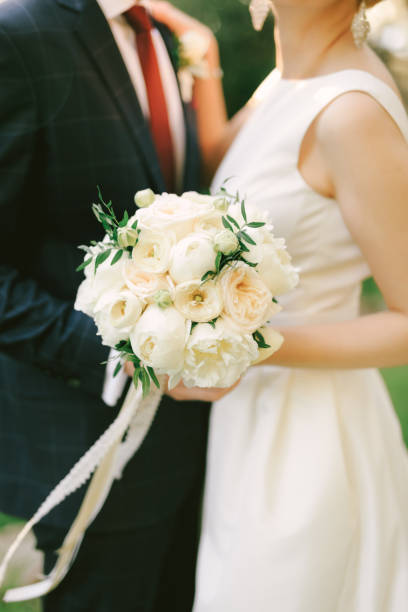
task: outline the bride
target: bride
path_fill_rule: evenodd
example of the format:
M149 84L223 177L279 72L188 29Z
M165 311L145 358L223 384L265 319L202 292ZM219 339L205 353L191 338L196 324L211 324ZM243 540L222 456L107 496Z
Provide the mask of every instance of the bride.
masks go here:
M301 285L282 301L283 310L276 320L285 339L282 349L261 365L251 369L236 388L222 398L222 392L178 388L172 392L177 399L219 397L212 412L203 523L195 612L404 612L408 601L408 460L392 405L376 368L408 364L408 145L408 121L397 88L385 67L364 42L365 6L354 0L255 0L252 7L274 11L277 66L249 103L231 122L227 121L218 74L218 52L213 38L204 27L163 2L154 3L153 12L179 35L193 27L209 37L212 78L196 85L201 141L209 173L226 153L212 183L215 192L226 177L234 176L228 188L247 195L248 201L271 211L277 235L284 236L301 276ZM359 316L361 281L373 274L387 303L388 311Z

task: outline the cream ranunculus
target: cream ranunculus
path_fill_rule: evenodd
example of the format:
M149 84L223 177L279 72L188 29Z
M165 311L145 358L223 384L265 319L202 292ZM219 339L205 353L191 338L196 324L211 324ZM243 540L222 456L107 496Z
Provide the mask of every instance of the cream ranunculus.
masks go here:
M175 242L175 237L173 233L169 231L165 233L163 232L145 230L140 233L138 241L132 252L132 260L140 270L157 274L163 274L168 271L170 263L170 256L172 248Z
M258 273L246 264L240 262L232 266L225 269L220 276L220 285L222 289L224 304L224 311L223 316L228 325L240 333L246 333L250 334L254 332L266 322L271 315L279 311L280 307L273 303L271 293L262 280Z
M190 281L179 284L176 288L174 302L176 308L185 318L195 322L206 322L211 321L221 314L223 307L223 302L220 289L216 283L209 281L202 283L199 281Z
M265 242L262 246L262 260L256 268L263 281L275 297L291 290L296 287L299 281L299 275L296 269L291 262L291 258L286 248L284 239L276 239L270 242Z
M139 209L136 214L139 224L139 229L149 229L153 231L166 232L169 230L173 230L178 240L182 238L193 231L193 225L195 220L207 214L212 209L210 205L203 205L196 202L185 197L181 197L171 194L164 194L157 197L153 205L148 208Z
M173 374L181 371L183 367L185 347L188 335L189 327L184 317L173 307L163 309L154 304L147 307L130 335L130 339L133 351L141 360L144 364L153 368L159 373Z
M207 272L211 270L215 271L215 261L216 255L211 238L205 234L194 233L187 236L178 242L172 250L171 261L169 269L170 274L175 283L181 283L195 279L199 279Z
M140 270L139 266L132 261L128 261L123 270L123 279L124 283L131 292L145 302L152 301L156 293L161 289L169 289L168 282L164 276Z
M85 268L86 278L81 284L78 290L74 308L85 313L93 318L96 304L103 294L120 291L124 284L123 276L123 272L129 260L128 253L124 253L122 257L117 263L112 266L111 261L115 254L111 254L108 259L99 266L95 274L93 262ZM102 250L94 248L94 257Z
M183 380L186 386L213 387L228 387L235 383L246 370L257 358L259 353L257 345L250 334L239 334L226 325L222 319L218 319L214 327L208 324L201 323L195 326L187 343L183 375Z
M144 306L141 300L128 290L124 289L118 293L112 292L104 294L97 303L95 310L95 319L98 329L98 333L102 336L103 344L114 348L121 340L126 340L129 336L133 328L141 316Z

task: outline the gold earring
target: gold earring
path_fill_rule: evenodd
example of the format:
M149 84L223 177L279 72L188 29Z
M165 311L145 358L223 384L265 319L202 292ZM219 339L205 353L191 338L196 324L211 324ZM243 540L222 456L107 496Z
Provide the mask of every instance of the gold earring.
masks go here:
M366 8L367 9L365 0L362 0L358 11L354 17L352 23L351 29L355 43L358 48L361 48L366 41L370 30L370 24L367 18Z
M258 31L261 31L264 25L266 19L271 9L271 4L270 0L251 0L250 4L249 9L251 16L254 29Z

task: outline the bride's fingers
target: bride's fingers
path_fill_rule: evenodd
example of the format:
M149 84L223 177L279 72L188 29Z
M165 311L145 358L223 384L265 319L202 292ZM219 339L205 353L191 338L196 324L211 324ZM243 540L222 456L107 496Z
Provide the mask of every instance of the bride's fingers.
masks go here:
M192 400L210 402L214 402L220 399L232 391L240 382L239 379L234 385L228 388L202 388L198 387L188 388L181 383L171 390L167 390L166 392L169 396L178 401L185 401Z

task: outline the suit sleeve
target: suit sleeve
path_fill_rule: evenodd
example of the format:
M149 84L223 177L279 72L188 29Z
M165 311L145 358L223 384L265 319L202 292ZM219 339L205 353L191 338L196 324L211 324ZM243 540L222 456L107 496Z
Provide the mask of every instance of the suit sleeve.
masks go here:
M0 269L0 351L15 359L31 364L97 395L102 393L104 370L99 364L108 356L108 349L102 346L93 321L85 315L73 309L73 303L59 299L43 289L34 279L24 275L16 262L23 259L25 245L20 231L23 205L29 193L28 185L35 169L38 137L36 100L34 90L26 72L23 60L6 32L0 27Z

